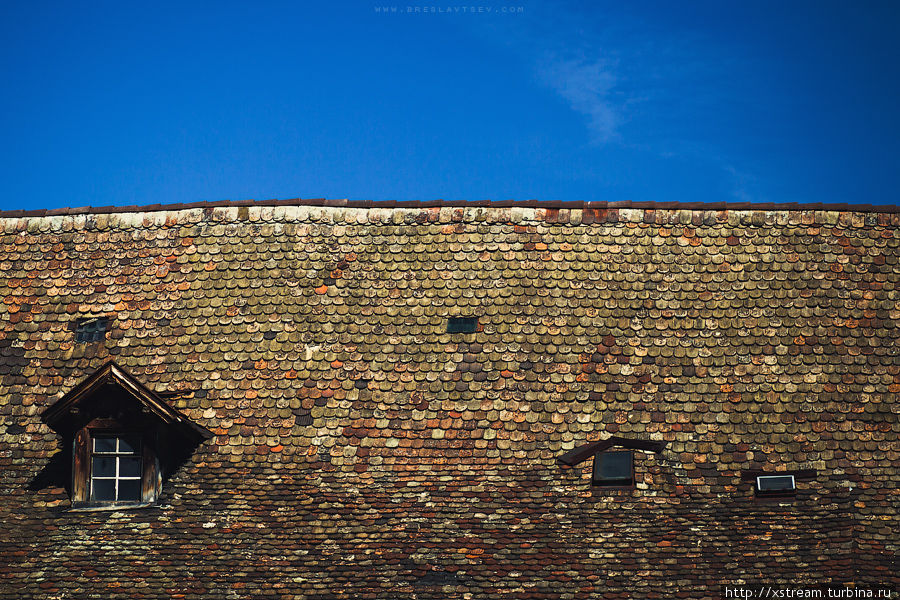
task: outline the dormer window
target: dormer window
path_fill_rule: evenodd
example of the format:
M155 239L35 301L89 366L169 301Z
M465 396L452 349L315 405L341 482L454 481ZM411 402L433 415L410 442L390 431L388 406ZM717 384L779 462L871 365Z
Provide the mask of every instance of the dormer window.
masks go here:
M588 443L571 450L557 459L563 465L574 466L593 456L594 460L591 481L593 485L600 488L617 489L631 489L635 485L634 462L634 451L639 450L660 453L664 448L667 442L651 440L615 437ZM623 450L611 450L611 448L620 448Z
M624 451L610 451L600 452L594 455L592 478L592 484L596 486L629 488L634 485L634 456L632 450Z
M91 446L90 501L95 502L138 502L142 500L141 488L143 470L142 465L142 443L138 434L107 434L91 435Z
M211 437L211 432L193 423L174 409L159 395L145 387L115 362L109 362L64 396L42 414L43 420L62 436L71 452L72 475L71 494L73 508L116 508L148 505L156 502L162 491L162 483L192 451L201 440Z

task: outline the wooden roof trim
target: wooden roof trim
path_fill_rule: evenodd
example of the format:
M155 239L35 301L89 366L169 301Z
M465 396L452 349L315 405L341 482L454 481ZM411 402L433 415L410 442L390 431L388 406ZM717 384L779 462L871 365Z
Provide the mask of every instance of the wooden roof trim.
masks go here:
M657 453L662 451L666 445L666 442L643 439L627 438L613 436L607 439L589 443L578 447L568 452L557 459L559 462L568 466L573 466L596 454L604 451L612 447L620 447L628 449L633 449L649 451Z
M42 420L52 427L69 413L70 409L95 393L106 383L116 383L124 389L166 424L183 426L189 428L206 440L214 435L207 429L191 421L169 405L165 400L141 383L125 369L112 360L105 364L52 405L41 414Z

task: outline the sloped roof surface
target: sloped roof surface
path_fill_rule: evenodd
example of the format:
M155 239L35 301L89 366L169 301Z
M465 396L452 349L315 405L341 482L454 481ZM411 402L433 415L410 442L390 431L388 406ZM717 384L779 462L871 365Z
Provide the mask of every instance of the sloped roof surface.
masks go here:
M0 218L0 593L0 597L207 598L623 598L718 597L721 581L899 583L896 566L900 461L898 445L900 214L801 210L707 210L628 208L445 207L373 208L244 205L138 212ZM173 407L214 434L166 484L158 508L107 513L67 512L67 491L44 472L61 443L39 414L111 358L154 393L173 393ZM613 435L666 442L663 452L636 453L636 490L592 490L589 461L571 469L556 461L569 450ZM751 469L817 470L790 502L762 503L740 474ZM109 315L109 338L98 344L76 344L70 325L79 316ZM449 316L479 316L477 334L446 334Z

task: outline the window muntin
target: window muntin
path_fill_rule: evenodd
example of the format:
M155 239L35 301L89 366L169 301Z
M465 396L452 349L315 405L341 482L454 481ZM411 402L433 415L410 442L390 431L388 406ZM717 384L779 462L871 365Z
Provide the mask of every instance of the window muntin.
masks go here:
M634 478L633 471L633 451L610 451L600 452L595 455L592 476L592 483L597 486L614 487L629 487L633 485Z
M90 498L92 502L140 502L142 494L142 458L141 443L138 436L105 434L93 437L91 451Z

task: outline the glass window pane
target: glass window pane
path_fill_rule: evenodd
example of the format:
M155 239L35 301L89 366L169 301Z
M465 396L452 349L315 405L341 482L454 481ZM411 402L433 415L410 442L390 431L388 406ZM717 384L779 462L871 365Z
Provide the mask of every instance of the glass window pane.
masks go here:
M91 499L97 501L111 501L115 500L115 480L111 479L106 480L102 479L92 479L92 492Z
M619 480L626 483L631 481L632 473L632 452L605 452L595 455L594 476L594 481L615 480Z
M794 476L761 476L757 478L757 486L759 491L789 491L795 489Z
M78 320L76 328L75 340L81 342L89 342L100 341L105 338L105 334L109 324L107 318L83 318Z
M119 477L141 477L141 458L121 457L119 460Z
M121 453L138 454L140 449L140 440L135 436L125 436L120 438L119 439L119 447L118 451Z
M116 452L116 438L112 437L94 437L94 452Z
M141 480L119 480L119 494L118 501L140 501L141 497Z
M114 457L95 456L92 460L92 469L91 473L93 477L116 477L116 458Z

